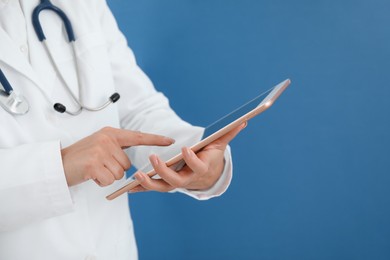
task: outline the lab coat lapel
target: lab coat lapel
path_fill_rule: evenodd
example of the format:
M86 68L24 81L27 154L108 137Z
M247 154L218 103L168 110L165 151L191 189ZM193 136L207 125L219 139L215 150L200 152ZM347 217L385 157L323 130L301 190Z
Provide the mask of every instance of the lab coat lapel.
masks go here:
M42 88L42 83L38 76L33 69L26 59L23 55L15 45L15 44L5 31L0 27L0 60L16 70L28 78L39 87Z

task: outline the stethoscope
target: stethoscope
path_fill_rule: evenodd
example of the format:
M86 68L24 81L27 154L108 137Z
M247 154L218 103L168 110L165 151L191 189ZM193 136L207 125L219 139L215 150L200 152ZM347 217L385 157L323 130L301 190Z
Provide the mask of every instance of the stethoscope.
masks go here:
M80 114L83 109L90 111L99 111L105 108L109 105L119 100L120 95L117 93L112 94L106 102L100 106L95 108L89 107L82 103L81 100L76 97L64 79L57 66L48 47L46 40L39 18L40 13L45 10L53 11L60 17L65 27L69 43L72 45L72 51L75 59L78 87L80 89L79 67L74 46L75 38L73 29L70 21L66 15L62 10L55 6L48 0L41 0L39 5L34 10L32 16L32 23L35 31L38 37L39 41L43 43L45 49L56 72L67 91L74 101L79 107L76 111L68 111L64 105L60 103L55 103L53 107L58 113L66 113L74 116ZM10 83L5 76L2 70L0 68L0 83L3 87L4 90L0 90L0 105L8 112L15 115L21 115L26 114L29 110L29 106L28 102L24 96L14 91Z

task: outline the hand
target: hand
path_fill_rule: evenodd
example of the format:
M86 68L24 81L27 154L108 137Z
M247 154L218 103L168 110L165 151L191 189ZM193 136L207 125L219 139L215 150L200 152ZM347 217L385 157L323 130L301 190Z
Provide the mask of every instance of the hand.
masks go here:
M196 154L190 149L186 147L182 148L183 157L186 164L180 171L176 172L168 167L166 165L158 156L154 155L150 156L150 160L154 169L162 179L153 179L144 173L142 172L137 172L134 177L141 183L130 191L130 193L152 190L162 192L167 192L177 188L183 188L191 190L204 190L213 186L217 181L221 175L224 167L224 152L228 144L242 129L246 127L247 123L245 122L240 126L213 142L208 145Z
M72 186L83 182L92 179L100 186L106 186L112 184L115 180L119 180L124 176L124 172L131 167L131 163L124 151L122 150L131 146L142 145L148 145L167 146L173 144L174 140L170 138L158 135L149 134L133 131L107 127L83 139L68 147L61 150L63 165L68 186Z

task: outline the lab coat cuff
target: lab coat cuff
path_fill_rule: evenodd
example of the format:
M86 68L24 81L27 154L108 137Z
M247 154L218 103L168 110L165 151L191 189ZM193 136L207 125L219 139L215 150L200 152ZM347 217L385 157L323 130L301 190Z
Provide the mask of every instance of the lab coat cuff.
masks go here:
M218 180L211 188L204 190L194 190L180 189L176 189L173 191L183 193L198 200L207 200L216 197L220 196L226 191L230 184L232 179L232 174L233 168L231 155L230 148L228 145L227 147L224 155L225 163L223 172Z
M47 186L47 195L49 199L51 212L53 216L57 215L61 215L69 212L73 210L73 203L68 185L67 184L63 167L61 152L61 146L59 141L48 144L48 151L52 151L47 154L47 159L45 162L45 171Z

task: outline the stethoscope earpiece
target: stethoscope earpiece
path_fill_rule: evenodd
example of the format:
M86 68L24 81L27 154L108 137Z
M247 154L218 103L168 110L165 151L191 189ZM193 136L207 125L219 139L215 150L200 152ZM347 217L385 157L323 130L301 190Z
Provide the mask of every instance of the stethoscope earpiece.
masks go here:
M72 115L78 115L82 110L83 109L90 111L95 111L93 112L99 111L103 109L109 105L116 102L120 99L120 97L119 93L115 93L110 96L108 101L101 106L97 108L90 108L81 104L82 103L78 102L80 106L79 110L75 112L71 112L67 111L66 106L60 103L55 103L53 107L54 109L55 110L60 113L65 113Z
M111 95L109 99L110 99L112 103L113 103L117 102L120 98L120 97L119 93L115 93Z
M62 113L66 112L66 108L63 104L59 103L55 103L53 107L54 109L55 110L60 113Z

